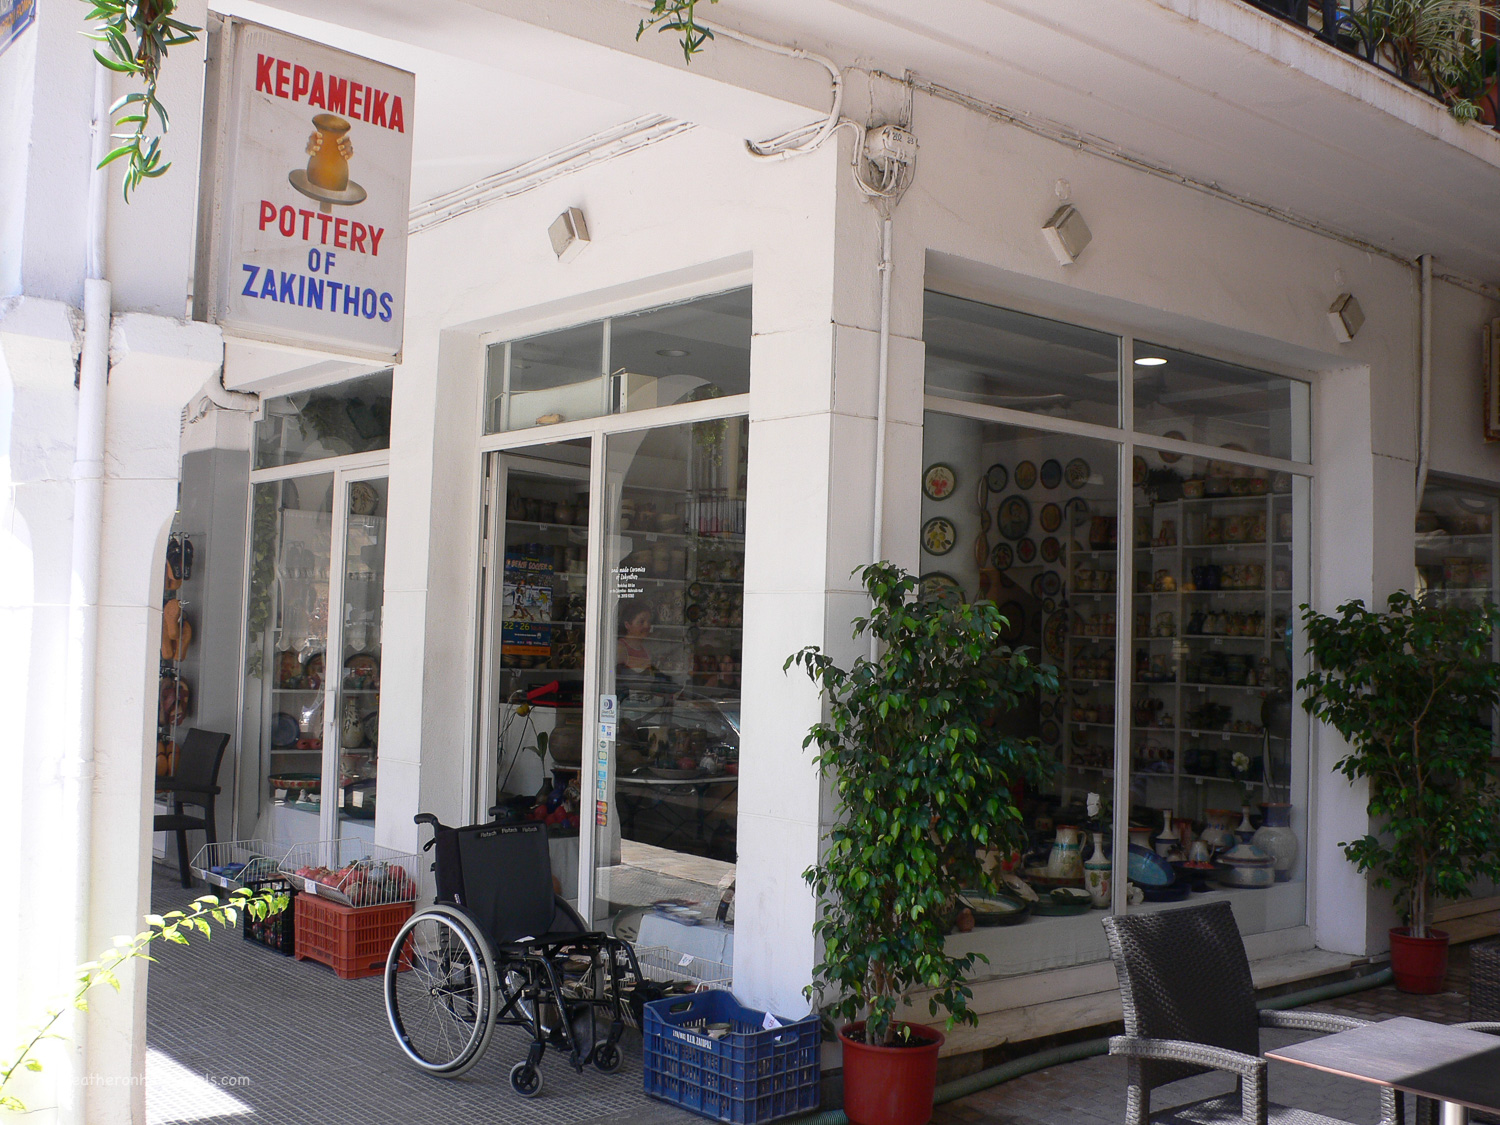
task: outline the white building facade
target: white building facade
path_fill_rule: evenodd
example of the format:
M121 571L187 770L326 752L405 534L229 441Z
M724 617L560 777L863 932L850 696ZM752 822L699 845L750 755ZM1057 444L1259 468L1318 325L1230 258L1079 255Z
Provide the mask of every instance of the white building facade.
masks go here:
M1295 707L1300 603L1322 609L1415 587L1493 597L1500 450L1485 441L1485 330L1500 313L1500 222L1487 204L1500 173L1500 135L1243 0L1122 0L1102 12L1023 2L911 13L899 5L720 3L723 31L689 65L670 36L634 36L642 11L624 2L433 4L399 18L347 1L185 4L191 23L266 26L415 75L402 348L392 362L238 333L198 319L211 256L200 256L205 43L173 49L164 77L173 169L123 204L114 177L90 211L94 65L72 5L46 0L0 62L0 374L5 470L6 804L9 963L0 1008L24 1024L89 956L148 912L158 744L191 726L230 733L217 812L220 838L417 848L416 812L468 824L498 805L554 813L554 876L586 915L678 949L690 939L650 915L652 901L684 898L710 914L733 882L733 931L708 927L745 1003L800 1015L816 957L813 898L802 878L835 811L802 740L822 701L782 663L805 644L854 660L850 624L866 607L853 571L879 554L922 576L932 596L993 597L1064 679L1019 728L1057 753L1056 782L1021 796L1043 868L1091 790L1146 824L1235 829L1243 807L1285 806L1299 847L1276 886L1229 894L1262 980L1285 980L1383 954L1392 912L1336 847L1369 829L1364 794L1332 771L1342 744ZM974 992L983 1023L950 1041L965 1052L1116 1018L1097 910L953 937L989 956ZM137 1120L142 1096L67 1078L140 1074L144 1059L144 969L101 998L27 1099L73 1120ZM915 156L882 200L865 130L891 124L915 139ZM103 356L108 372L99 503L90 507L88 372ZM1070 205L1090 235L1066 266L1043 229ZM162 648L163 606L175 597L197 637L183 652ZM746 146L806 126L822 142L773 159ZM572 208L587 222L581 252L560 253L548 229ZM1347 294L1364 318L1343 340L1328 310ZM197 558L175 591L165 559L190 539ZM1131 902L1119 876L1106 909L1170 909Z

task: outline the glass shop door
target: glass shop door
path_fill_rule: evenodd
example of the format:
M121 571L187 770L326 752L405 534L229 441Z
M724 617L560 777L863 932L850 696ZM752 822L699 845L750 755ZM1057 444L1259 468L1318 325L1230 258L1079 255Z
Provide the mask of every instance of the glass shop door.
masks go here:
M548 826L555 883L560 894L576 903L578 897L580 833L587 801L583 783L586 743L592 732L584 702L593 693L592 671L585 657L589 639L592 440L584 438L488 455L483 557L486 635L476 785L474 819L540 820Z

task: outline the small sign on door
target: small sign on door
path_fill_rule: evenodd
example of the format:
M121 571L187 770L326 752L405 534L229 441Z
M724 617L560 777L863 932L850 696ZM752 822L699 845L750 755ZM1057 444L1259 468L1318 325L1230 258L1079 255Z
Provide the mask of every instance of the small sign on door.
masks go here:
M599 720L601 724L613 724L617 721L618 713L618 697L613 694L605 694L600 696L599 713Z

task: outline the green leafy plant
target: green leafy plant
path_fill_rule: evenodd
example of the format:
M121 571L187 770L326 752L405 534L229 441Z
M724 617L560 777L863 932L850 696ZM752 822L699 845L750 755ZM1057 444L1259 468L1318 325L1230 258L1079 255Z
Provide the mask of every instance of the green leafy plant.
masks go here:
M170 48L196 41L199 28L173 18L176 0L83 0L91 8L86 18L95 24L88 36L108 47L109 55L95 47L95 59L108 70L140 78L145 89L125 94L109 108L114 126L123 130L112 135L120 143L101 160L100 168L122 158L128 162L121 189L128 203L131 192L145 180L156 178L167 172L171 162L162 162L161 140L168 129L168 114L157 96L160 69ZM153 111L160 124L160 135L148 136Z
M1421 601L1399 591L1389 597L1387 613L1367 609L1362 601L1348 601L1329 617L1302 607L1314 669L1300 681L1306 711L1337 729L1351 747L1335 767L1349 779L1369 781L1368 813L1384 821L1379 833L1339 845L1361 873L1374 873L1376 886L1395 888L1395 905L1409 921L1412 937L1428 937L1433 897L1462 898L1476 876L1500 877L1500 823L1493 814L1500 801L1487 718L1500 697L1500 667L1490 654L1500 609L1490 603L1477 607L1447 606Z
M913 600L918 580L890 563L875 563L857 572L872 602L870 615L856 620L853 635L874 637L880 654L843 669L814 646L790 656L784 667L801 666L828 700L829 718L813 726L803 744L818 746L818 764L834 778L840 813L822 862L804 872L822 904L815 930L824 949L809 996L835 994L830 1011L851 1020L865 1013L865 1042L887 1046L899 1041L898 1007L911 989L931 988L930 1013L946 1009L948 1022L974 1023L965 976L980 955L949 956L945 948L957 893L964 888L995 889L975 850L997 847L1004 853L1023 846L1026 833L1010 787L1024 778L1040 784L1053 766L1034 741L1004 735L996 721L1033 692L1057 690L1057 672L1001 642L1006 621L991 601L962 605L953 600Z
M680 42L686 62L691 63L693 55L701 51L707 42L715 37L712 29L696 22L696 4L704 0L653 0L649 15L641 20L636 35L637 41L653 26L658 32L673 31L680 33ZM706 0L708 4L718 0Z
M1425 83L1447 103L1453 116L1465 122L1478 118L1481 111L1475 100L1486 98L1495 76L1493 48L1486 50L1485 41L1494 37L1485 31L1484 10L1488 5L1469 0L1367 0L1362 6L1348 8L1348 22L1357 30L1370 56L1383 58L1405 81Z
M87 1011L89 992L98 985L107 985L117 992L121 989L116 970L132 959L154 961L149 949L159 941L188 945L188 933L197 932L211 939L210 919L222 926L234 927L242 910L259 920L286 908L288 897L285 893L235 891L224 904L214 896L204 896L194 901L187 911L177 910L161 915L147 915L147 928L133 937L117 936L113 947L94 960L77 966L73 993L66 1004L47 1011L42 1021L29 1032L0 1070L0 1110L18 1113L27 1112L24 1103L11 1092L13 1080L23 1072L39 1072L44 1069L35 1052L44 1041L64 1038L55 1030L68 1009Z

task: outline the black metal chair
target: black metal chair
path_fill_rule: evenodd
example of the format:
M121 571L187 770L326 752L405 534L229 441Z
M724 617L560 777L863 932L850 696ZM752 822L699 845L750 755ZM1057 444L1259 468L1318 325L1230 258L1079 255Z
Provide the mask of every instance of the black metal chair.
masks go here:
M1257 1010L1247 956L1229 902L1219 901L1198 906L1103 919L1120 986L1126 1034L1110 1039L1110 1053L1127 1058L1127 1125L1210 1125L1243 1121L1244 1125L1348 1125L1335 1119L1270 1103L1267 1096L1267 1061L1260 1056L1259 1029L1263 1026L1338 1033L1370 1022L1326 1013ZM1214 1069L1237 1075L1239 1091L1151 1115L1150 1100L1153 1088ZM1397 1091L1382 1089L1382 1125L1402 1125L1404 1100Z
M153 816L153 832L175 832L181 885L190 889L192 882L186 838L188 830L203 830L208 844L216 843L215 800L220 791L217 780L221 762L230 738L228 734L191 728L187 733L178 751L176 768L171 777L156 779L156 792L170 795L173 805L173 813ZM184 805L202 809L202 816L187 815L184 811Z

